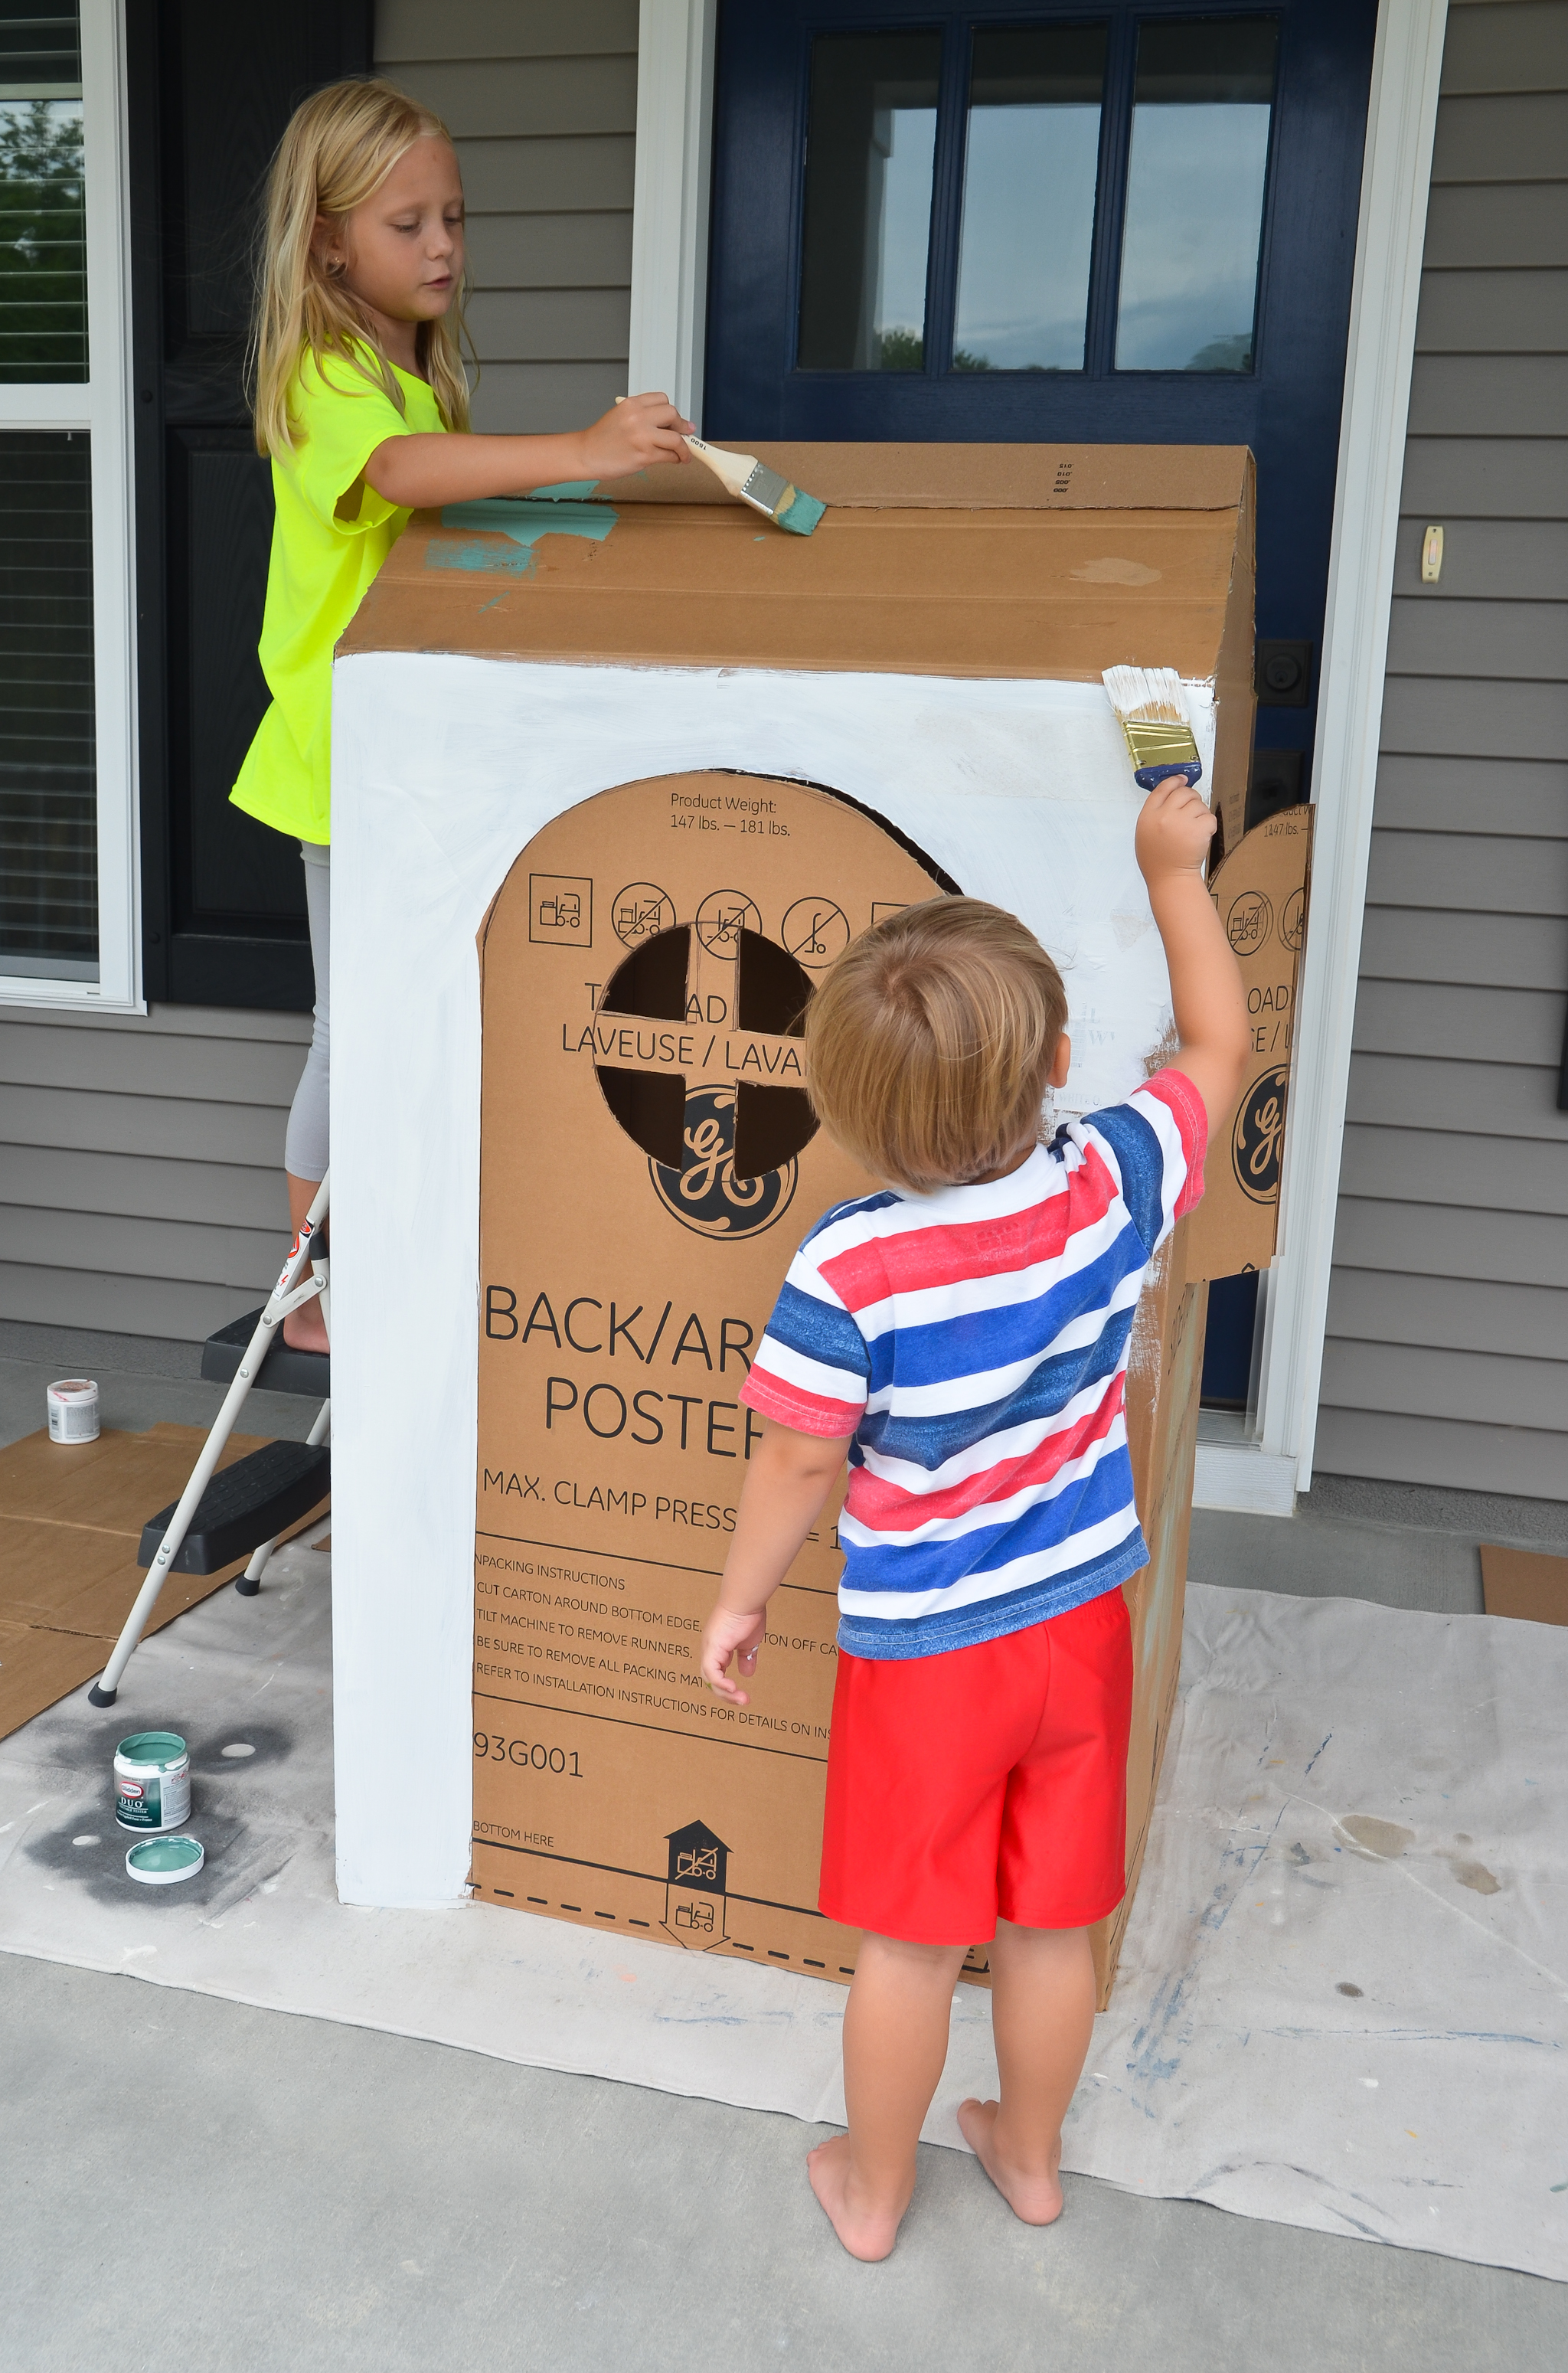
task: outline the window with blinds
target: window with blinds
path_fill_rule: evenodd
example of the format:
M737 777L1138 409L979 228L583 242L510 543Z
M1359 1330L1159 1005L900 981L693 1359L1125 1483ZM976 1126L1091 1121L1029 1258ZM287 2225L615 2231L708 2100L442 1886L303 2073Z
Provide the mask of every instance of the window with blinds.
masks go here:
M88 438L82 432L23 431L0 434L0 968L13 974L89 979L97 977L98 932L91 522Z
M0 5L0 380L10 382L82 382L88 376L84 158L79 31L75 0L41 6Z
M96 980L99 951L90 439L86 429L0 428L0 975ZM88 379L81 53L76 0L0 1L0 386L77 387Z

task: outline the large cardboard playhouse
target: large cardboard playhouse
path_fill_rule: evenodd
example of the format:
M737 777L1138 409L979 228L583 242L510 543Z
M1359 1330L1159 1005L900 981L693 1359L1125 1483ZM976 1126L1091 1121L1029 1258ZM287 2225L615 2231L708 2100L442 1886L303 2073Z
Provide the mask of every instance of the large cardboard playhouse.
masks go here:
M1136 1880L1176 1683L1207 1278L1270 1258L1305 870L1305 810L1240 837L1251 719L1251 463L1240 450L767 447L762 457L831 506L812 539L783 537L693 471L414 520L347 636L336 668L333 1128L340 1884L350 1900L430 1903L459 1896L843 1981L858 1942L814 1910L838 1566L829 1518L790 1570L748 1710L722 1707L697 1686L695 1654L756 1430L738 1390L796 1239L825 1206L871 1184L813 1126L799 1023L814 978L878 915L957 888L1014 907L1063 964L1075 1055L1063 1111L1122 1096L1158 1061L1171 1019L1163 958L1131 851L1138 794L1098 675L1122 659L1179 668L1231 852L1213 884L1250 976L1257 1059L1228 1140L1211 1150L1211 1199L1168 1248L1139 1309L1128 1420L1151 1565L1129 1584L1139 1676L1129 1771L1129 1875ZM1107 1988L1125 1911L1098 1941Z

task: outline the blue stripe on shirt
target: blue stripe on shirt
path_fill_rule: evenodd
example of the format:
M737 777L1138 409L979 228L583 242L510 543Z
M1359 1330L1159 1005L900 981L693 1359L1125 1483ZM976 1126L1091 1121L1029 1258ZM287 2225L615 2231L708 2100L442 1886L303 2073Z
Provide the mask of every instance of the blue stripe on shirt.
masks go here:
M773 1339L802 1357L827 1367L842 1370L856 1387L844 1393L844 1399L859 1403L871 1368L866 1342L853 1318L840 1305L816 1298L786 1280L766 1327L764 1342ZM766 1367L766 1353L759 1350L758 1357Z
M842 1587L862 1593L922 1593L950 1587L963 1580L1060 1547L1070 1535L1084 1532L1134 1504L1129 1455L1124 1444L1104 1453L1088 1475L1070 1484L1053 1497L1036 1501L1020 1515L980 1526L954 1537L922 1542L890 1537L878 1548L846 1542Z
M1128 1222L1096 1259L1033 1297L917 1324L888 1323L871 1338L871 1392L883 1391L896 1380L900 1386L926 1386L1013 1364L1051 1343L1066 1326L1107 1304L1124 1279L1145 1268L1148 1256Z
M942 1608L917 1619L885 1619L840 1614L837 1642L846 1653L873 1659L906 1660L965 1647L1011 1634L1066 1612L1110 1591L1150 1561L1141 1530L1082 1565L970 1607Z
M1132 1107L1124 1105L1089 1115L1084 1128L1102 1136L1112 1147L1120 1175L1121 1193L1147 1257L1159 1239L1164 1225L1164 1153L1153 1125Z
M1094 1341L1041 1362L1015 1391L1000 1399L976 1408L910 1417L886 1409L868 1413L857 1429L857 1444L931 1471L989 1435L1055 1415L1086 1386L1113 1375L1120 1362L1135 1314L1129 1308L1110 1315Z

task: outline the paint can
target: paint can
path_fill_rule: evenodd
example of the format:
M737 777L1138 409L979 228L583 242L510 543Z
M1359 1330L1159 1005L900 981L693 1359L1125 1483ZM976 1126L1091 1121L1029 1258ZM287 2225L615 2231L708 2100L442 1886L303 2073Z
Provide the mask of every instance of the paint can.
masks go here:
M132 1846L125 1854L126 1876L141 1883L159 1886L174 1884L196 1875L205 1864L205 1850L199 1841L188 1835L144 1839Z
M113 1759L116 1791L116 1820L124 1829L164 1832L177 1828L188 1818L191 1806L190 1759L185 1741L175 1733L148 1732L133 1735L120 1742Z
M49 1437L53 1443L83 1444L97 1440L99 1434L99 1385L93 1379L68 1379L50 1383L45 1389Z

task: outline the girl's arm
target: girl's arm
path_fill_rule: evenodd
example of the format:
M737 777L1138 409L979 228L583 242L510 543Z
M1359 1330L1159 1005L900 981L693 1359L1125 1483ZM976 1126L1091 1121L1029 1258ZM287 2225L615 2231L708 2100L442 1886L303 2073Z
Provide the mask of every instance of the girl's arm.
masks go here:
M1217 820L1194 789L1175 775L1155 785L1140 813L1134 846L1166 956L1179 1048L1173 1064L1192 1081L1206 1106L1211 1132L1227 1121L1242 1080L1248 1049L1248 1024L1241 974L1201 871Z
M806 1434L768 1420L746 1475L718 1600L703 1627L700 1675L718 1693L742 1707L749 1702L746 1692L727 1676L731 1655L738 1657L741 1675L751 1677L766 1629L766 1607L817 1519L842 1469L850 1438L825 1438Z
M681 438L693 428L661 393L648 393L626 399L586 430L550 436L423 433L390 438L376 449L366 464L365 476L376 494L402 508L433 508L486 497L518 494L544 485L621 477L654 464L688 462L692 457Z

